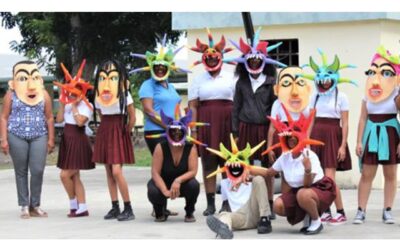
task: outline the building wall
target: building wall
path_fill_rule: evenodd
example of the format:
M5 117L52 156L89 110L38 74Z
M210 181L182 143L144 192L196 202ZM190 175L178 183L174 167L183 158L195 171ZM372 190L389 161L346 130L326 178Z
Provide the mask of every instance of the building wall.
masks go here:
M355 150L357 135L357 129L362 97L364 96L365 77L364 72L368 67L371 59L377 48L380 44L384 44L389 49L396 52L400 51L399 45L400 37L399 21L377 20L373 21L361 21L351 22L287 25L281 25L267 26L263 27L261 34L261 39L299 39L299 59L300 65L307 64L310 55L317 60L318 64L322 63L316 48L321 48L328 56L328 60L333 60L334 54L338 55L342 63L351 63L356 65L357 69L349 69L343 70L342 77L349 77L358 83L358 88L352 85L346 84L339 86L340 90L347 94L350 102L349 123L349 135L348 142L353 162L353 170L342 173L338 173L338 183L343 187L356 187L360 177L358 163L358 159L355 154ZM221 34L224 34L226 38L238 41L240 37L245 37L245 33L243 28L220 28L211 30L215 42L219 41ZM196 38L200 38L202 42L207 42L207 37L205 29L188 30L187 37L189 47L195 44ZM372 187L377 188L383 188L383 181L382 171L380 167ZM189 74L189 85L194 76L204 71L202 64L193 68L193 74ZM188 60L189 64L200 58L200 53L190 52ZM226 57L233 57L239 55L237 51L226 54ZM224 70L233 70L233 66L225 65ZM306 69L306 72L310 72L310 69Z

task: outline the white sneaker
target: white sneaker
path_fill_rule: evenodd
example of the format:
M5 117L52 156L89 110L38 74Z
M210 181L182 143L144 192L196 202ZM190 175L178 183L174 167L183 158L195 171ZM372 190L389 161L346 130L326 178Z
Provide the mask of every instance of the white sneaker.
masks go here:
M357 213L353 221L353 224L363 224L365 220L365 212L361 210L357 210Z
M395 221L392 215L391 210L383 209L382 219L385 224L394 224L395 222Z

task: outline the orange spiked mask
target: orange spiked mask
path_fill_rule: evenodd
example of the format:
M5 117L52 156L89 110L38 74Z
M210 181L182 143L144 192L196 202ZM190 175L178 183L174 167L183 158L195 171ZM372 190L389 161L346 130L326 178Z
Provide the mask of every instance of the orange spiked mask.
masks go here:
M61 67L64 73L64 77L66 82L63 84L54 80L54 85L58 86L61 92L60 95L60 102L67 104L75 102L78 98L82 98L83 101L88 105L90 109L94 110L86 97L87 91L94 88L90 83L81 78L86 61L85 58L81 64L76 76L72 77L69 72L66 68L62 62Z
M324 145L324 143L320 141L308 138L307 133L309 127L315 115L315 109L311 109L309 117L307 119L301 112L299 120L295 121L292 118L286 107L282 104L285 113L288 119L288 124L280 120L278 116L276 118L268 117L271 121L278 133L279 139L279 143L273 145L263 152L262 155L264 155L268 153L274 149L281 147L282 152L289 152L298 153L302 151L307 145Z
M219 173L226 173L228 178L232 180L235 184L239 181L243 173L247 170L256 166L251 166L249 160L250 156L254 154L265 142L265 140L260 143L256 146L252 148L248 142L246 146L243 150L239 150L235 141L232 134L230 134L231 144L231 151L229 151L221 142L219 146L220 150L218 151L211 148L207 148L207 150L217 155L226 161L223 167L218 169L212 173L207 176L207 178L214 176Z

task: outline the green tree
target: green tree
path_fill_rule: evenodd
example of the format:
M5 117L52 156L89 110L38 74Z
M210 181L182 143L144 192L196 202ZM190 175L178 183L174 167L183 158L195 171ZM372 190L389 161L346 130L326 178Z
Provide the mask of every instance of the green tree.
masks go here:
M22 12L14 15L6 11L0 14L2 18L2 26L8 29L18 26L23 38L21 42L11 41L11 49L29 58L37 61L40 66L44 66L49 73L54 75L59 79L63 77L59 64L62 62L75 73L82 59L86 58L87 62L84 74L84 79L92 79L96 64L106 59L113 58L122 61L129 68L144 66L145 60L134 59L130 56L130 52L143 53L147 50L154 50L157 44L156 37L160 40L165 32L168 39L174 45L182 32L171 30L171 13L163 12L104 13L99 12L59 13L46 12L40 13L28 13ZM139 85L149 75L141 74L131 78L134 97Z

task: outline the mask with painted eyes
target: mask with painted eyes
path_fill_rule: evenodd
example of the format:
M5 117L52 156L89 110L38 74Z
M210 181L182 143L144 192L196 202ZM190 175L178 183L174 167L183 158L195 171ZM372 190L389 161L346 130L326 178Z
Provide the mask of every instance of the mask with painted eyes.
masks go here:
M166 46L166 33L163 39L161 45L160 51L158 53L154 53L147 51L144 55L142 54L131 53L131 56L141 58L147 61L148 66L141 68L135 69L129 72L130 74L143 71L150 71L152 78L157 81L163 81L167 80L172 70L173 71L186 73L190 73L190 71L176 66L174 60L175 55L183 48L183 46L174 51L171 48L167 49Z
M377 51L372 60L370 67L366 72L367 77L366 86L366 96L369 101L374 103L378 103L384 101L392 95L398 85L399 78L400 72L400 56L393 55L382 46L380 46Z
M224 54L229 52L233 50L232 48L225 48L226 44L224 36L222 36L220 42L215 44L211 33L209 29L207 28L208 37L209 43L208 45L203 43L198 39L196 41L196 47L191 47L190 49L195 52L202 53L202 57L201 60L194 62L191 67L201 64L203 64L206 70L210 72L217 71L221 69L224 62L225 62L223 58ZM232 61L226 62L230 64L236 64Z
M221 142L219 147L219 151L211 148L207 148L207 150L220 157L225 160L224 166L218 169L206 177L209 178L219 173L226 173L227 177L235 183L239 182L242 176L245 171L251 168L255 168L255 166L251 166L249 159L265 142L265 140L260 143L252 148L248 142L245 149L239 150L235 141L232 134L230 134L231 148L230 152Z
M242 38L240 38L239 45L230 39L230 41L237 49L241 51L243 55L240 57L231 60L239 63L243 63L247 71L251 74L259 74L263 71L265 64L273 64L282 67L286 67L286 65L268 57L268 52L273 50L280 46L283 43L281 42L274 45L268 46L268 42L259 40L261 30L261 26L255 33L253 41L252 46L244 42Z
M270 147L261 154L265 155L276 148L281 148L283 152L290 152L297 153L301 152L308 145L324 145L324 143L319 141L308 138L307 133L309 127L315 115L315 110L311 109L309 117L307 118L301 113L299 120L295 121L292 118L290 114L284 105L282 105L285 113L288 119L288 123L282 122L278 116L276 118L268 117L277 131L279 138L279 143L276 144Z
M294 113L299 113L304 111L309 104L310 97L312 89L311 84L306 79L302 77L303 73L302 69L299 67L287 67L282 69L279 73L278 77L278 81L274 87L274 92L277 97L282 104L290 111Z
M348 82L349 83L356 85L356 83L348 78L344 78L340 77L340 70L347 68L355 68L355 66L350 64L341 64L339 58L335 55L334 61L328 65L327 60L326 54L322 50L318 49L322 59L322 65L317 65L310 55L310 64L304 66L310 66L315 73L314 75L307 74L303 74L302 77L314 81L316 89L319 95L329 95L333 93L337 86L339 84Z
M44 88L43 79L36 64L30 61L23 61L14 65L13 70L13 79L8 82L9 86L15 93L20 101L30 106L36 105L44 100Z

